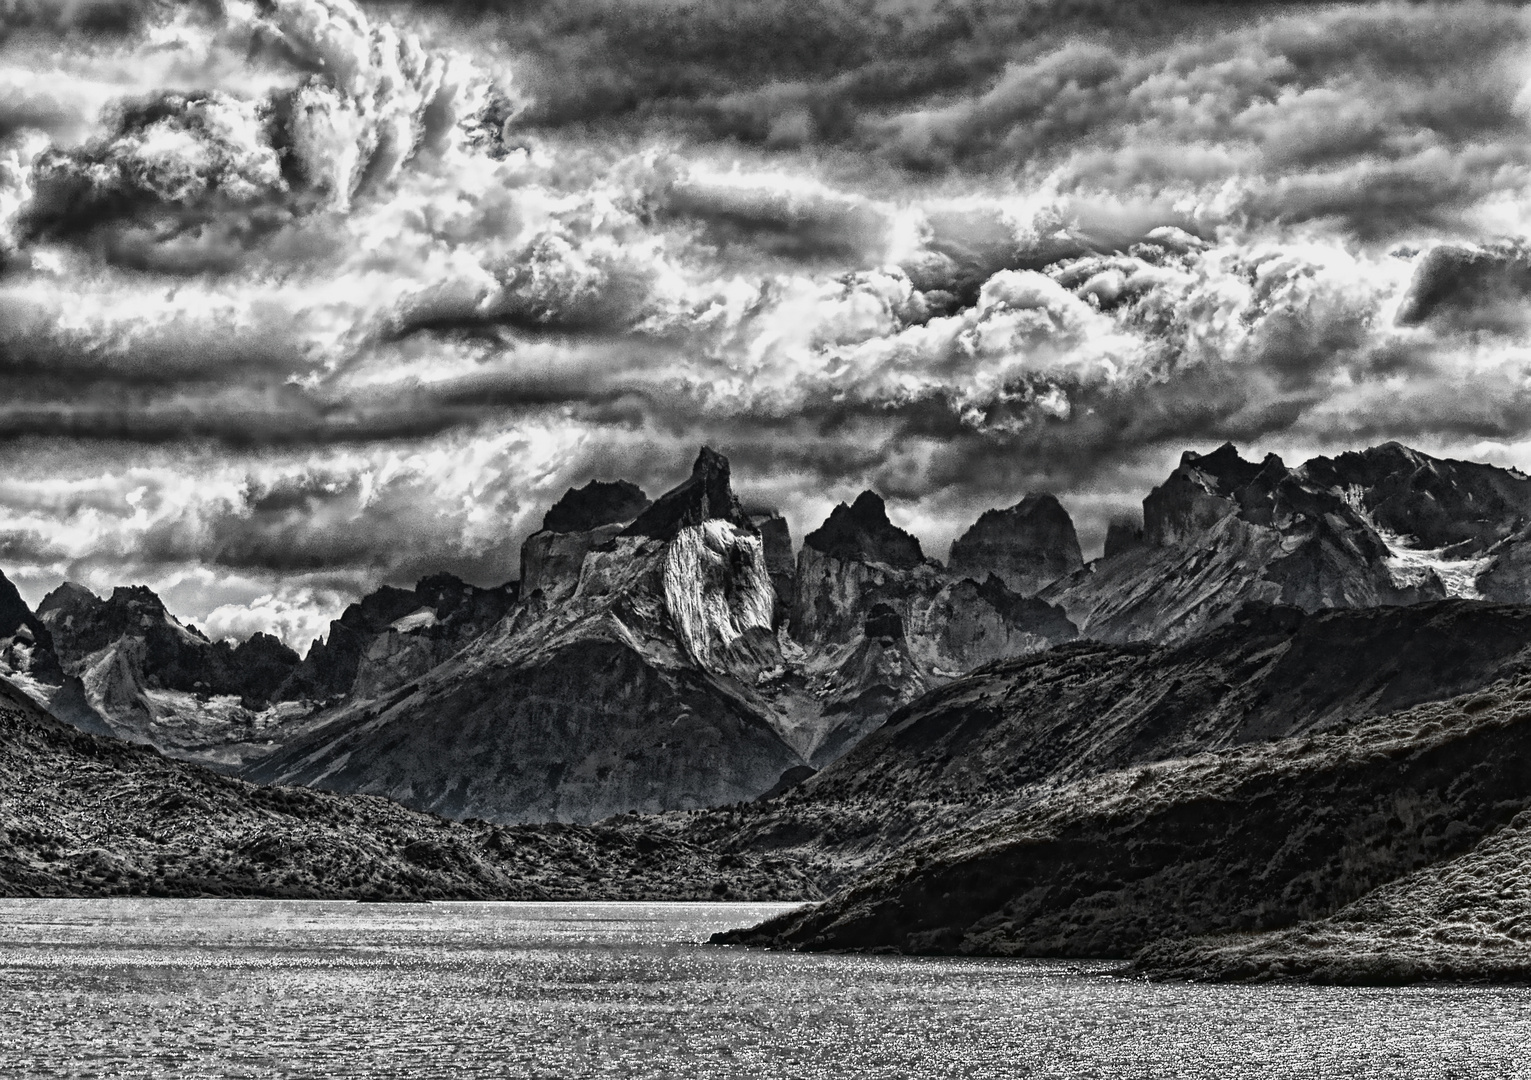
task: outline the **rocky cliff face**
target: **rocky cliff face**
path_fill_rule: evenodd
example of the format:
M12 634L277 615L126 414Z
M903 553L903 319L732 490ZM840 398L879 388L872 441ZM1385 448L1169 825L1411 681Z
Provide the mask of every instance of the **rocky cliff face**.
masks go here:
M1084 562L1071 518L1051 493L1031 493L1009 509L986 511L950 548L949 571L955 575L982 581L993 573L1011 592L1031 597L1053 582L1080 569Z
M1416 603L1451 595L1442 577L1430 564L1409 562L1368 517L1366 496L1315 468L1288 469L1275 454L1258 463L1243 460L1230 444L1206 456L1187 452L1173 474L1145 498L1142 545L1115 543L1111 555L1045 590L1041 598L1059 603L1086 636L1108 641L1181 641L1229 618L1244 602L1254 600L1295 606L1307 610Z
M918 540L889 521L883 500L871 491L863 492L851 506L838 505L822 527L808 535L800 552L791 626L793 637L808 650L855 641L874 607L884 604L900 615L909 649L929 678L945 679L992 659L1032 650L1074 637L1076 632L1060 608L1015 594L993 573L985 573L981 582L946 572L939 563L924 558Z
M923 557L917 540L889 523L881 498L867 492L809 536L796 573L789 575L790 537L779 514L745 510L733 491L727 459L704 448L688 479L650 504L633 488L617 500L608 484L595 511L584 511L591 487L568 494L567 505L544 521L584 532L540 531L528 540L522 556L527 579L541 583L454 661L417 675L394 694L364 693L361 677L322 728L253 767L251 777L381 793L436 811L505 820L585 820L630 809L655 811L753 799L793 771L830 762L926 687L985 661L1073 637L1074 629L1058 608L1010 592L997 577L955 580ZM378 617L392 617L409 605L400 599ZM609 520L643 506L628 523Z
M755 797L804 761L771 723L769 707L754 687L782 664L772 625L775 599L761 538L732 494L726 459L704 450L688 478L583 557L573 587L560 604L534 594L451 662L440 665L386 700L345 705L324 727L252 769L252 778L382 794L440 813L505 821L588 821L629 810L658 811L715 805Z
M771 509L751 509L746 511L751 524L761 536L767 570L776 596L776 619L778 624L788 617L794 594L796 569L796 559L789 525L779 512Z
M66 583L46 596L38 608L38 621L47 629L63 676L57 688L26 687L55 714L84 729L147 743L173 753L227 767L268 748L302 709L269 709L280 688L298 665L297 655L270 635L258 634L238 645L209 641L201 632L174 619L153 592L143 587L118 588L105 600L75 583Z
M625 481L592 481L580 489L569 489L544 517L542 529L527 539L522 547L520 587L521 596L532 597L540 593L543 602L556 603L567 599L577 585L584 557L589 552L608 543L651 504L641 489Z
M413 590L385 586L346 608L341 618L330 623L328 635L314 643L305 659L292 670L274 693L278 700L338 703L347 699L375 697L415 679L460 651L465 645L497 624L518 599L517 583L487 589L469 585L450 575L440 574L422 579Z
M12 583L0 572L0 675L23 679L41 686L55 686L62 682L63 673L54 649L51 633L26 604Z

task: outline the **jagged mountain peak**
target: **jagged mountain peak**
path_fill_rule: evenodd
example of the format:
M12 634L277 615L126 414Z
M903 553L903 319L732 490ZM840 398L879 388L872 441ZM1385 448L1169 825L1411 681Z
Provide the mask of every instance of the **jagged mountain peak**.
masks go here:
M825 554L846 561L877 562L904 569L919 565L925 560L918 539L895 525L888 518L884 501L877 493L866 489L850 504L838 503L823 524L805 537L804 543Z
M22 626L32 627L35 623L44 635L48 632L36 622L36 617L20 595L16 586L0 571L0 636L11 636Z
M1183 452L1180 464L1172 475L1196 482L1212 493L1224 496L1233 494L1252 483L1262 476L1279 476L1287 471L1280 457L1272 453L1257 462L1245 459L1232 442L1226 442L1213 451L1204 455L1190 450Z
M0 571L0 673L28 674L46 683L55 683L63 676L54 651L51 633L27 605L14 584Z
M1054 495L1048 492L1031 492L1010 508L986 510L951 547L949 568L953 574L969 576L980 582L988 574L997 575L1012 591L1030 596L1053 582L1079 569L1084 561L1072 519Z
M72 581L66 581L45 595L38 607L37 612L40 617L62 609L78 610L95 608L104 605L105 601L91 590L84 586Z
M700 450L688 479L664 494L636 518L623 532L623 536L643 536L665 540L671 539L683 528L716 519L726 520L747 531L755 530L731 487L729 461L724 455L704 446Z
M1367 514L1376 526L1424 549L1455 549L1453 557L1476 555L1522 530L1531 519L1531 480L1518 472L1483 463L1437 458L1394 441L1372 448L1308 460L1298 472L1307 484L1341 494Z
M640 487L625 480L608 481L592 480L581 488L569 488L544 516L541 530L558 533L585 532L607 525L631 522L653 504Z

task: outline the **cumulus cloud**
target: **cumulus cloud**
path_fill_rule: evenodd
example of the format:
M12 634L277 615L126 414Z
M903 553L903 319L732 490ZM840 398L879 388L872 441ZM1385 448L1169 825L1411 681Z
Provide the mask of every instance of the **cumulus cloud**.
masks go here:
M513 575L518 543L564 486L624 476L657 493L682 478L699 442L724 449L751 500L781 505L799 536L868 485L935 550L985 509L1041 488L1059 492L1093 542L1180 454L1227 440L1293 457L1389 438L1531 466L1526 228L1531 33L1520 9L1478 4L1225 6L812 3L643 5L557 0L515 10L479 3L356 6L347 0L166 5L144 2L0 6L0 514L0 563L29 590L71 575L99 588L134 579L172 591L179 613L230 635L267 627L299 641L362 590L448 568L486 585Z

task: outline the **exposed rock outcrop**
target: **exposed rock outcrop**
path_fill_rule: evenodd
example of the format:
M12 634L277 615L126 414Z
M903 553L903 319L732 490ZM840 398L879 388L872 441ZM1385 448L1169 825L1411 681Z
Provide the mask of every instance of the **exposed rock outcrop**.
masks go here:
M1482 554L1531 522L1531 476L1486 464L1433 458L1393 441L1370 449L1306 461L1300 471L1307 484L1348 495L1383 535L1405 539L1415 548L1439 551L1443 560L1463 559Z
M950 573L982 581L991 573L1000 579L1010 591L1029 597L1053 582L1080 569L1084 562L1071 518L1051 493L1030 493L1010 509L985 511L974 525L952 544L948 566Z
M787 617L793 599L796 569L796 559L789 525L777 510L756 508L746 510L750 522L761 536L766 565L776 596L776 615L778 623Z
M651 502L640 488L629 482L621 480L610 482L592 480L580 489L570 488L544 515L542 530L559 533L587 532L607 525L629 523L651 506Z
M284 701L329 701L372 698L403 685L453 656L469 642L495 626L512 608L520 593L516 582L492 588L475 587L445 573L423 578L413 590L385 586L346 608L339 619L331 622L327 638L316 640L303 660L280 687L275 696Z
M883 498L871 491L863 491L850 505L838 504L820 527L805 537L804 546L829 558L849 562L877 563L899 570L914 569L925 562L919 541L912 535L892 524L888 518Z
M541 530L533 534L523 543L520 569L520 594L528 598L538 593L547 604L566 600L577 586L585 555L594 549L610 543L621 530L652 505L641 489L626 481L592 481L579 489L571 489L545 514Z
M1109 522L1104 544L1103 557L1109 559L1142 545L1145 541L1143 524L1140 518L1117 518Z
M1247 600L1293 605L1306 610L1415 603L1449 595L1441 577L1428 565L1406 566L1368 518L1361 498L1347 486L1336 490L1327 479L1313 480L1304 469L1290 470L1273 454L1258 463L1243 460L1230 444L1208 455L1186 452L1174 473L1144 499L1143 545L1114 546L1111 555L1044 590L1042 598L1060 604L1084 635L1107 641L1181 641L1226 620Z
M1062 611L1044 602L1025 602L990 573L980 582L948 575L937 562L923 558L918 540L889 521L882 498L870 491L862 493L851 506L839 504L822 527L807 536L799 556L796 597L792 614L793 637L808 649L856 641L874 607L885 604L900 615L910 650L929 674L943 679L995 658L1073 638L1076 632Z
M24 683L53 713L86 730L147 743L170 753L228 768L268 747L303 710L267 708L298 665L298 655L272 636L260 633L239 644L209 641L200 631L175 619L152 591L142 586L117 588L105 600L76 583L65 583L43 598L37 618L49 630L64 677L56 688L43 691Z
M251 778L381 794L440 813L502 821L589 821L627 810L687 809L753 799L804 760L781 736L755 684L783 663L772 625L775 602L762 540L730 489L727 460L704 448L687 480L658 499L632 523L583 555L575 586L561 603L531 596L451 662L440 664L384 701L344 705L318 730L252 768Z
M685 482L663 495L633 520L623 532L623 536L670 540L683 528L698 526L713 520L721 520L744 529L754 529L731 487L729 462L724 456L704 446L694 463L691 475Z
M26 604L12 582L0 572L0 674L23 678L43 685L54 686L62 682L63 672L54 649L51 633Z

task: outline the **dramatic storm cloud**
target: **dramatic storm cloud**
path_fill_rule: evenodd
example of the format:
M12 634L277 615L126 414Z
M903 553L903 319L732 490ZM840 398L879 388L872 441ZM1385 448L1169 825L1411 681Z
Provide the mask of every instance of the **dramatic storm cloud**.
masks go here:
M563 489L591 478L630 478L654 494L680 478L701 442L728 452L747 501L781 506L800 538L836 502L874 486L934 554L985 509L1039 488L1058 492L1089 547L1179 456L1226 440L1293 458L1395 438L1434 451L1531 466L1531 16L1515 6L1467 3L1230 5L964 0L562 0L362 5L345 0L29 0L0 8L0 566L34 600L67 576L97 588L143 580L216 635L270 629L301 645L359 592L443 568L485 584L514 577L518 544Z

